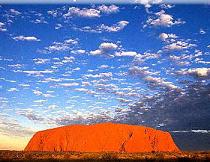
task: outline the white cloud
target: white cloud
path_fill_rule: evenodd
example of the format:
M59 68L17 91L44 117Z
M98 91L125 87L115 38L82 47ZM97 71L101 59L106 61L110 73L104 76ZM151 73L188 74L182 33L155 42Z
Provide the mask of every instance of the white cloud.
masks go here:
M118 12L120 8L115 5L105 6L107 5L102 5L97 8L85 8L71 7L69 8L67 13L63 15L65 19L66 18L78 17L93 18L100 17L101 15L101 13L109 14Z
M19 86L24 87L30 87L30 85L28 84L18 84Z
M201 34L206 34L206 31L205 31L201 28L199 32Z
M50 97L54 97L54 96L48 93L44 93L38 90L33 90L33 93L38 96L42 96L47 98Z
M63 25L61 24L56 24L55 29L57 30L63 27Z
M130 100L122 98L117 98L116 99L120 101L118 102L125 103L129 103L133 101L131 100Z
M45 77L44 82L59 82L63 80L62 78L46 78Z
M175 42L174 42L165 46L164 49L167 50L181 50L186 49L197 46L194 44L189 43L187 42L181 41L177 41Z
M10 92L15 92L20 91L16 88L11 88L7 90Z
M70 18L74 16L83 17L91 18L96 17L100 17L100 11L96 9L92 9L91 7L91 9L83 8L81 9L77 7L71 7L67 10L69 11L65 14L64 15L65 18Z
M177 34L173 34L161 33L159 36L159 37L162 41L166 41L168 39L175 39L179 37L175 35Z
M169 9L174 7L176 6L172 4L168 4L164 3L160 5L161 7L161 8L165 9Z
M63 87L67 87L78 86L79 84L80 83L73 82L71 83L60 83L59 85Z
M101 55L102 53L102 51L98 49L97 50L91 51L90 52L91 55Z
M173 16L168 14L166 14L164 10L160 10L162 11L158 12L155 14L155 18L151 18L151 17L148 19L146 23L148 24L143 27L146 27L147 25L156 26L161 26L170 27L174 25L181 24L182 24L185 22L180 20L181 19L175 20L174 20Z
M210 64L210 61L206 61L199 59L195 59L195 62L201 64Z
M33 74L35 75L44 74L49 74L55 72L51 70L44 70L42 71L24 71L22 72L26 73L30 75L34 75Z
M80 67L75 67L77 68L72 69L72 71L79 71L80 69Z
M158 85L159 87L159 85L173 89L178 89L178 87L171 82L166 81L161 78L157 77L154 77L148 76L143 79L153 84L154 85Z
M116 52L116 54L114 55L119 56L128 56L133 57L137 55L137 54L139 54L134 51L119 51L121 52Z
M198 77L206 77L210 75L210 68L193 68L191 69L184 69L180 71L178 71L179 74L183 74L186 75L187 74L194 75Z
M122 30L130 23L127 21L124 20L120 21L110 26L103 24L99 25L95 27L86 26L84 27L73 27L74 30L78 30L84 32L100 33L105 32L117 32Z
M135 0L136 3L140 4L145 5L146 9L147 8L151 7L152 4L158 4L162 2L162 0Z
M33 93L38 96L42 95L42 92L38 90L33 90Z
M92 55L96 55L109 54L111 53L118 48L118 45L114 43L105 42L100 44L99 49L98 49L94 51L90 51L91 56Z
M58 106L54 104L53 105L49 105L48 108L49 109L55 109L59 107L60 106Z
M11 9L9 10L11 14L16 15L20 15L22 13L14 9Z
M105 42L105 43L100 44L99 49L108 50L117 49L118 45L113 43L109 43Z
M106 69L110 67L107 65L101 65L101 66L97 68L102 69Z
M171 131L169 132L180 133L210 133L210 130L182 130L178 131Z
M81 92L85 92L89 90L85 88L84 88L75 88L75 90Z
M82 86L91 86L91 83L87 82L82 82Z
M110 32L117 32L125 28L129 23L128 21L118 21L120 22L116 22L118 23L111 26L109 26L102 24L99 28L99 30Z
M187 66L191 65L191 60L190 62L191 58L189 55L189 57L184 55L179 56L173 55L171 55L168 57L178 65L181 66Z
M119 12L119 7L118 7L115 5L105 6L107 5L102 5L97 8L102 12L107 14Z
M72 49L70 48L78 44L78 40L76 39L66 39L65 41L61 42L53 42L52 45L49 46L44 48L44 50L40 50L40 52L45 53L49 53L62 51L66 51Z
M76 51L78 52L76 53L80 54L84 54L86 51L81 49Z
M11 65L8 65L8 67L10 67L18 69L22 68L24 65L22 64L15 64Z
M18 81L14 80L9 80L4 78L0 78L0 80L2 80L6 82L15 83Z
M48 100L34 100L33 102L37 103L42 104Z
M19 41L39 41L41 40L37 38L34 36L25 36L21 35L19 36L13 37L14 40Z
M25 138L27 137L27 138L32 136L32 133L33 135L35 131L33 131L30 129L23 126L14 118L10 117L9 115L5 115L5 116L0 114L0 126L1 124L0 131L2 135L2 133L4 134L11 137L12 136L14 136L15 139L17 139L19 135L20 138L21 136ZM19 141L18 143L17 141L16 143L20 145ZM12 149L14 149L14 147L9 148ZM6 143L8 144L7 141ZM13 140L12 142L14 142Z
M46 69L47 70L39 70L41 71L33 70L25 70L21 71L23 70L17 70L13 72L20 72L25 73L29 75L42 76L45 74L50 74L54 72L54 71Z
M2 22L0 22L0 32L4 32L7 31L5 24Z
M44 64L50 61L50 59L44 59L40 58L37 58L33 59L34 63L38 65L40 64Z
M103 78L112 77L113 76L112 72L104 72L106 73L92 74L87 74L83 76L86 78Z
M73 90L80 92L84 92L84 93L93 95L97 93L96 92L85 88L76 88Z
M79 50L75 50L71 51L71 53L76 54L85 54L86 52L86 50L80 49Z
M46 22L46 17L43 15L44 14L36 11L29 11L31 15L32 14L33 14L33 18L32 16L29 21L32 23L37 24L48 24L47 20ZM25 16L25 13L24 14Z
M196 133L210 133L210 130L191 130L191 132Z
M43 117L32 109L20 109L19 111L18 109L16 113L25 117L29 119L30 120L38 121L42 121L45 119Z
M150 71L149 72L149 67L142 67L134 66L130 68L129 69L129 73L133 75L138 75L143 76L156 74L154 73Z
M47 98L51 97L55 97L51 94L42 94L42 96Z
M176 39L179 37L175 34L173 34L161 33L159 36L160 39L166 43L166 44L163 48L163 49L168 50L179 50L188 49L194 47L195 47L198 45L190 43L189 44L190 39L185 40L181 39Z
M147 53L142 54L138 54L134 57L133 62L139 64L140 64L148 60L153 59L158 59L160 56L160 54L145 52Z

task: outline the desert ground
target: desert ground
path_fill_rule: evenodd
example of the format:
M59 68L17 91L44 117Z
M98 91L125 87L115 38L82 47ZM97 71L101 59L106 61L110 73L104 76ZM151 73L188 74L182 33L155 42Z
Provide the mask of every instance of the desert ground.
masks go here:
M88 162L92 161L94 162L113 161L120 161L124 162L139 161L179 161L177 162L184 161L191 161L195 162L204 161L210 161L210 152L189 152L171 153L167 152L145 153L106 153L108 152L100 153L92 153L70 152L33 152L15 151L11 151L4 150L0 151L0 161L3 162L11 161L14 162L25 162L42 161L47 162L51 161L56 162L62 161L60 162L71 161L81 161Z

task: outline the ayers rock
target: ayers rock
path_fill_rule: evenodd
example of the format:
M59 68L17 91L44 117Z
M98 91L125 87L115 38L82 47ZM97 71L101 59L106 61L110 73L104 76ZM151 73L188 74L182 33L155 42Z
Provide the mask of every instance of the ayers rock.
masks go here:
M72 125L55 128L37 132L32 138L29 142L24 151L67 151L90 152L153 152L153 151L157 152L161 151L168 152L178 152L180 151L173 141L171 135L167 132L162 131L147 127L141 126L137 126L124 124L104 123L88 125Z

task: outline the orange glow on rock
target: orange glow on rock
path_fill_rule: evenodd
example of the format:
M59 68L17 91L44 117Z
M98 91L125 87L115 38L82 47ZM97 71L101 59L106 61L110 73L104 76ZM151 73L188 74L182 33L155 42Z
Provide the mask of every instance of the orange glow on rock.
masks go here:
M67 151L90 152L145 152L150 152L154 151L157 152L161 151L166 152L178 152L180 151L173 141L171 135L167 132L162 131L147 127L123 124L105 123L99 123L101 124L85 125L73 125L60 127L37 132L32 138L29 142L24 151Z

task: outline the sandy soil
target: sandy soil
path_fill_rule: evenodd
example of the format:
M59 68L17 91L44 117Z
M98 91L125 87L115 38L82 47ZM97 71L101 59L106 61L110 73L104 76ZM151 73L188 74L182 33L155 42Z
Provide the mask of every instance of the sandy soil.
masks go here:
M169 152L149 153L109 153L105 152L101 153L91 153L69 152L35 152L13 151L2 151L4 150L0 151L0 160L1 162L5 161L210 161L210 152L191 152L173 153Z

